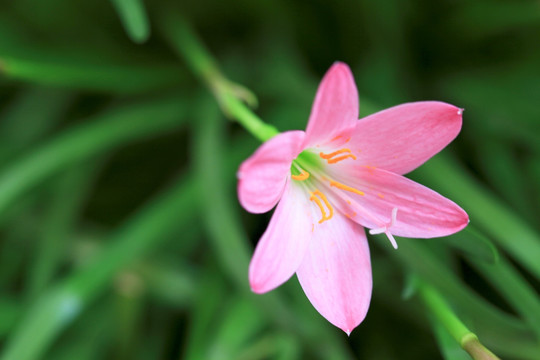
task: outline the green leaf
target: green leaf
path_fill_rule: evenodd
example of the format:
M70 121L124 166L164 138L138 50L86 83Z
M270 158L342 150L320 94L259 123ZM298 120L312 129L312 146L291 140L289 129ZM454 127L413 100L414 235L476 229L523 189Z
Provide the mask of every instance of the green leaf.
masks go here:
M26 360L39 358L58 335L78 317L88 304L106 289L117 272L158 246L168 232L187 226L192 219L188 210L195 200L194 183L188 179L179 182L133 216L108 239L106 247L85 266L72 273L37 299L25 314L24 318L8 341L0 359L5 360ZM178 212L185 215L178 218Z
M408 239L399 242L399 250L390 249L386 242L378 242L393 255L408 269L412 271L436 288L445 298L455 306L465 321L476 324L475 332L483 338L487 346L504 356L510 352L520 351L525 358L530 358L530 354L539 351L539 346L535 339L534 335L522 321L509 315L493 306L475 293L468 287L448 268L442 264L436 256L423 244L427 240ZM506 345L509 341L521 344L509 349Z
M210 350L208 346L208 338L214 338L217 328L214 323L220 318L220 311L223 305L223 301L226 297L226 289L223 280L216 271L208 271L200 281L199 291L197 292L195 304L191 313L191 319L189 335L187 337L187 346L182 358L189 360L207 359Z
M246 345L251 340L265 327L264 314L254 305L252 297L236 297L229 300L230 305L228 306L222 322L218 327L216 335L213 342L208 345L208 352L207 359L211 360L230 359L238 358L238 354Z
M197 121L193 153L193 160L198 181L200 185L199 192L201 203L203 218L217 257L224 269L236 283L238 287L245 291L249 290L246 277L251 251L248 246L248 240L246 235L238 225L237 213L232 206L231 194L226 182L222 181L225 177L224 166L225 160L220 158L225 153L221 135L223 133L224 123L220 118L217 106L209 103L210 99L206 98L200 104L197 116L205 121Z
M493 244L491 240L486 237L471 224L469 224L466 228L459 232L450 236L444 238L445 243L464 252L472 261L480 261L493 264L498 262L500 256L495 245Z
M510 263L507 259L502 259L496 264L492 265L471 260L468 261L483 274L483 275L520 315L536 333L537 338L540 343L540 298L537 292Z
M9 298L4 295L0 297L0 339L4 338L4 337L11 329L16 322L19 317L22 313L22 308L20 304L16 299Z
M60 122L64 117L66 112L74 99L74 95L66 91L62 90L40 87L28 87L19 91L11 101L3 107L0 116L0 142L2 145L0 149L0 160L3 162L19 153L26 147L40 140L51 132ZM27 125L32 123L32 127Z
M143 0L111 0L121 20L126 32L131 39L133 41L137 43L143 43L148 40L150 33L150 29L148 17L145 10Z
M158 135L183 125L184 104L175 96L126 105L88 119L82 124L66 131L44 145L37 147L30 153L0 172L0 218L10 205L26 192L56 172L60 171L66 167L95 155L104 153L136 139L147 138Z
M491 193L480 185L455 162L448 157L438 155L414 172L415 176L422 178L422 182L439 191L460 205L468 212L472 224L480 229L507 251L529 271L540 279L540 235L513 212L506 207ZM452 181L448 181L448 174L452 174Z

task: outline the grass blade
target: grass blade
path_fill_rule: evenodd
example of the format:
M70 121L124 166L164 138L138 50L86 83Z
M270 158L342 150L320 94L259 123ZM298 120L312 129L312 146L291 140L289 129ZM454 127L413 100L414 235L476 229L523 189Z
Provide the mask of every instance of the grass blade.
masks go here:
M135 43L143 43L148 40L150 33L150 29L148 17L145 10L143 0L111 0L121 20L127 34Z

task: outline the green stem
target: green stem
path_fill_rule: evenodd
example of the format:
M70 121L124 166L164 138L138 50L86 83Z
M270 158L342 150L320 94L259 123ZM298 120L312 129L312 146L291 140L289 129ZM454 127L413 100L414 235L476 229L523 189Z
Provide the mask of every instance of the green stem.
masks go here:
M256 103L254 95L245 88L230 81L221 72L216 62L188 23L175 11L163 11L160 15L159 25L165 37L176 52L180 55L195 74L211 91L216 98L223 112L229 117L235 120L260 141L266 141L279 133L275 127L267 124L251 111L241 100Z
M435 319L443 325L464 350L468 352L471 357L476 360L496 360L500 359L481 344L476 335L469 330L453 312L449 305L439 293L431 286L419 279L418 278L417 283L419 292L426 306Z

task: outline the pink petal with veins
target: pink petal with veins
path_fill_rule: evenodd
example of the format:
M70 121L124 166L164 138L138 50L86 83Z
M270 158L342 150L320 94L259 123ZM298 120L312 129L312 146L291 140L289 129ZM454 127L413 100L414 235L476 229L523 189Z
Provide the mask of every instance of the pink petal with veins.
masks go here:
M289 183L286 187L284 194L273 215L267 229L258 243L253 257L250 264L249 273L250 286L255 293L263 293L274 289L289 279L300 265L308 247L313 228L310 203L306 198L304 191L293 183Z
M349 67L345 64L337 61L328 71L321 82L317 91L306 130L305 147L310 147L324 144L339 136L344 140L351 135L359 115L359 105L358 94L354 79Z
M387 230L392 234L407 237L426 238L446 236L459 231L467 225L469 220L467 213L455 203L432 190L400 175L381 169L356 165L345 168L340 166L340 173L338 181L364 193L362 195L333 186L336 195L342 199L338 205L342 207L342 211L356 214L350 218L363 226L373 229L381 229L392 222L392 211L397 207L397 212L394 223ZM347 200L351 203L348 209L343 209L343 205Z
M242 163L238 172L238 194L241 205L248 211L254 213L263 213L272 209L277 203L281 197L287 180L290 175L290 169L292 162L302 150L301 148L305 135L304 131L289 131L276 136L261 145L253 155Z
M447 103L434 101L425 101L403 104L379 112L359 120L357 123L353 138L347 145L355 153L362 164L371 166L402 174L412 171L437 153L450 143L458 134L462 125L462 114L463 110Z
M364 320L369 307L372 290L372 279L369 249L366 237L363 228L352 222L340 214L335 214L331 220L316 225L310 245L301 265L297 271L297 276L306 295L317 311L331 323L344 331L348 334Z

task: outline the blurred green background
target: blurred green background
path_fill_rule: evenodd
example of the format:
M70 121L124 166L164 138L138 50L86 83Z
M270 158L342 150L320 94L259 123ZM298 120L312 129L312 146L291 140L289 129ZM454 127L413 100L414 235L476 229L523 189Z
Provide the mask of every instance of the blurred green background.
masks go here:
M427 286L446 302L446 313L458 317L490 350L505 359L540 359L540 3L536 0L498 0L270 1L16 0L0 4L0 360L53 359L469 359L422 294ZM247 267L253 248L271 216L247 214L236 201L235 173L240 163L256 149L258 141L224 116L205 84L216 74L203 73L210 65L220 68L225 77L252 90L260 102L254 113L280 130L304 129L318 82L336 59L350 64L359 88L362 116L400 103L421 100L443 100L465 109L463 131L447 149L409 176L459 203L472 218L467 230L448 238L424 240L398 239L400 249L395 252L383 236L370 237L374 282L373 300L367 318L349 337L327 322L311 307L295 278L267 295L252 295L247 282ZM202 42L215 59L199 58L189 66L185 61L198 47L189 41ZM189 26L200 40L190 37Z

